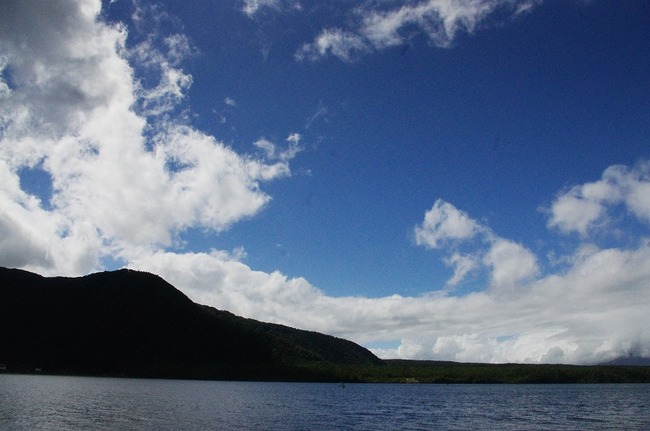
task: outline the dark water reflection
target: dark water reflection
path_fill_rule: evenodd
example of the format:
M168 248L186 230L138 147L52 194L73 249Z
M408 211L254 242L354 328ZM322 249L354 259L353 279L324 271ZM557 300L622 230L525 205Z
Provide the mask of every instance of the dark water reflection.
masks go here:
M333 384L180 381L38 376L0 375L0 430L78 430L82 429L143 430L476 430L650 430L650 385L415 385L349 384L344 387Z

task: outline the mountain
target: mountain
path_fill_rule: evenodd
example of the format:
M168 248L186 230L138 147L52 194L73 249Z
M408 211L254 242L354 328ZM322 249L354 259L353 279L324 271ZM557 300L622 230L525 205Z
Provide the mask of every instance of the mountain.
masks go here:
M38 370L49 373L118 376L216 379L302 380L331 380L348 379L340 370L369 365L378 365L383 362L364 348L349 341L322 334L239 317L231 313L195 303L160 277L147 273L124 269L74 278L59 277L49 278L21 270L0 268L0 362L8 371L27 372Z
M650 367L642 365L636 357L596 366L511 364L469 364L437 361L381 360L364 348L349 341L322 334L239 317L231 313L195 303L160 277L148 273L129 270L98 273L76 278L55 277L47 278L25 271L0 267L0 372L35 372L80 375L235 380L334 381L452 383L610 383L625 382L650 383Z

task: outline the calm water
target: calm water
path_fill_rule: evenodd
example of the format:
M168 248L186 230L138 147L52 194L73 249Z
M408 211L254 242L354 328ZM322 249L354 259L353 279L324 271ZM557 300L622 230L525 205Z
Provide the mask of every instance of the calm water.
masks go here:
M409 385L349 384L344 387L334 384L266 383L183 381L36 376L0 375L0 430L80 430L84 429L151 430L442 430L650 430L650 385Z

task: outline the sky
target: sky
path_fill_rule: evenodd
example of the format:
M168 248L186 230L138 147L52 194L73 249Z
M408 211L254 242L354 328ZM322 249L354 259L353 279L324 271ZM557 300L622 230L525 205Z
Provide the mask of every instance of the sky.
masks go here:
M650 357L650 60L650 2L602 0L195 0L175 1L113 0L0 0L0 265L33 271L46 276L76 276L124 267L157 273L195 301L248 317L355 340L381 357L454 361L594 364L625 356Z

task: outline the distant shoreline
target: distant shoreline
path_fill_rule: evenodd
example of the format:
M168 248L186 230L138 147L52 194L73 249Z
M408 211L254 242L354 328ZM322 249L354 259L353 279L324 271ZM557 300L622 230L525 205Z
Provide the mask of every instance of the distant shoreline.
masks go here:
M66 376L77 377L162 379L167 380L243 381L314 383L417 384L643 384L650 383L650 366L604 365L523 364L505 364L463 363L408 360L385 360L383 364L370 366L343 366L333 365L326 367L321 366L312 373L299 373L294 376L286 375L279 379L276 375L262 376L239 376L239 378L189 377L170 375L147 375L68 373L28 370L0 370L0 375Z

